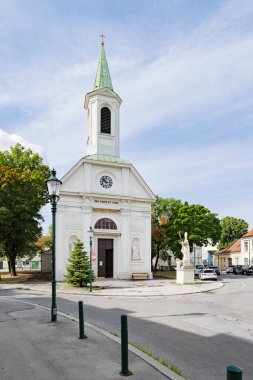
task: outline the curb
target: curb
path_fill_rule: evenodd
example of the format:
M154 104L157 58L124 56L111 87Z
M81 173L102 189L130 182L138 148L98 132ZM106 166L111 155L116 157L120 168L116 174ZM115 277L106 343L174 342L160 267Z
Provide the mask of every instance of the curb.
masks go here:
M184 380L186 379L178 375L151 357L140 350L133 346L129 342L128 346L128 350L143 360L159 372L165 376L170 380ZM92 324L85 322L85 326L103 335L117 343L121 345L121 339L106 331ZM50 311L50 308L42 305L36 304L18 299L6 296L5 298L18 302L29 305L46 310ZM57 314L69 319L78 323L79 319L68 314L58 311Z
M103 296L108 297L113 297L130 298L134 297L138 298L159 297L163 297L180 296L185 295L202 293L206 293L219 289L224 286L224 282L220 282L216 284L216 286L211 289L206 289L190 291L186 291L182 293L164 294L154 294L151 293L147 294L124 294L120 293L112 294L110 292L106 293L101 293L95 292L97 291L91 293L89 292L85 293L81 291L67 291L59 289L57 289L57 293L60 294L70 294L84 296L90 296L88 297L94 296L99 297ZM23 287L17 286L19 287L8 288L4 288L4 290L14 290L12 289L20 290L24 290L36 292L42 292L44 293L51 292L51 289L42 289L38 288L36 289L28 287L27 286Z

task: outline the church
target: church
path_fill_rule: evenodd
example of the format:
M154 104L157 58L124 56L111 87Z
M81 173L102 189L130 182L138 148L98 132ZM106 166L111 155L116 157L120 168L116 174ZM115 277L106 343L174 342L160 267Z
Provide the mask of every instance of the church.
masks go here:
M120 279L131 279L134 273L140 272L148 274L148 278L152 278L151 265L151 205L155 200L155 196L143 179L132 164L120 158L120 108L122 100L113 88L104 48L104 43L102 39L98 67L93 90L85 95L84 105L87 115L87 155L81 159L63 176L56 216L56 278L60 281L64 280L66 270L67 260L73 248L73 243L78 240L84 242L85 250L89 253L89 231L91 226L94 232L92 239L92 266L96 277Z

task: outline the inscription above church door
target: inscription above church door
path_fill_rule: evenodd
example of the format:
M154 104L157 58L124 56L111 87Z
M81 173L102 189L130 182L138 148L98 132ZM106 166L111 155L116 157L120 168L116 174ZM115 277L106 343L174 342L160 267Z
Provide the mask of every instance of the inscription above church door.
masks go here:
M113 239L98 239L98 277L102 277L109 278L113 277Z

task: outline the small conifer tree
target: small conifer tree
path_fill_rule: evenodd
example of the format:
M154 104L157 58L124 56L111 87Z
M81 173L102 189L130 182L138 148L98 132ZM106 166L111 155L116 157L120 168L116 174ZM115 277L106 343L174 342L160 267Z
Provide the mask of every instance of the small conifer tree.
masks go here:
M87 252L84 249L84 244L79 240L74 243L74 248L68 260L67 269L65 277L67 283L73 284L75 286L84 287L88 284L90 280L89 259ZM92 273L92 281L94 281L95 277L93 270Z

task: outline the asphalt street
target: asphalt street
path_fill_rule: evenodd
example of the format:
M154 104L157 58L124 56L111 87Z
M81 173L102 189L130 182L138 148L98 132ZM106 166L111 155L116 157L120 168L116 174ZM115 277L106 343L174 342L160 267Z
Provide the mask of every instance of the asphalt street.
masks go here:
M113 298L107 297L83 297L85 308L85 320L116 334L120 335L120 315L125 312L129 317L129 340L157 354L162 358L168 359L176 364L189 380L224 380L226 376L226 365L235 364L243 369L243 380L252 380L253 318L252 307L253 277L237 276L223 276L224 287L214 292L166 297ZM76 295L57 296L57 303L58 309L71 315L77 316L77 301L82 298ZM9 291L9 296L18 296L39 304L50 306L51 300L48 296L21 292Z

